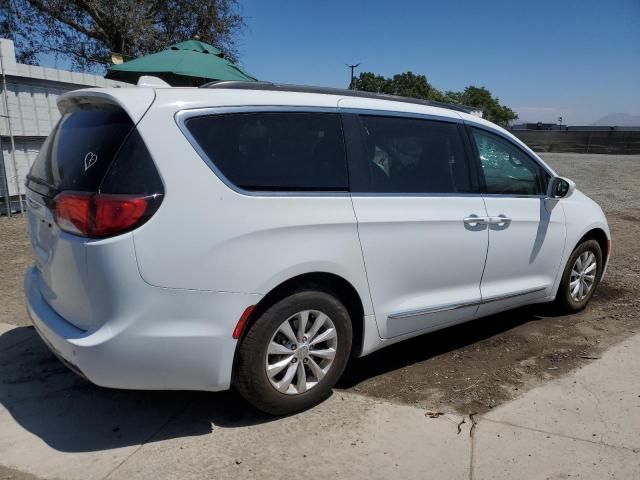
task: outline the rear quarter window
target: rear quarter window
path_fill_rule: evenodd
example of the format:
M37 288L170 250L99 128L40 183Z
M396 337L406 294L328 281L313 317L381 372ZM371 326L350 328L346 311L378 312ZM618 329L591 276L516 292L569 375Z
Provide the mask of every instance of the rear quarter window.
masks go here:
M191 118L186 121L186 127L207 157L228 181L241 189L253 191L347 191L349 186L345 150L340 118L337 114L317 113L253 112L253 113L221 114Z

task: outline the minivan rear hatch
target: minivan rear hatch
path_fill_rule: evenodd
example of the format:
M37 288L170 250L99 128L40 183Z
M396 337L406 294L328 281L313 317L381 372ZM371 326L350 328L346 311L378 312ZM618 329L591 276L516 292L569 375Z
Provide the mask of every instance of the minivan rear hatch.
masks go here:
M114 99L104 96L84 96L79 91L77 95L64 95L59 102L62 117L45 142L27 177L28 220L32 248L39 277L39 290L46 302L68 322L82 330L96 330L101 324L100 313L92 309L92 295L100 294L91 290L91 274L87 257L87 245L94 240L83 234L66 228L56 215L56 206L61 197L79 198L86 203L105 189L106 183L111 193L119 193L131 182L128 173L138 171L140 150L145 148L136 129L134 120ZM80 217L82 204L67 203L71 218ZM147 106L154 100L152 91ZM141 163L150 162L150 158L143 158Z

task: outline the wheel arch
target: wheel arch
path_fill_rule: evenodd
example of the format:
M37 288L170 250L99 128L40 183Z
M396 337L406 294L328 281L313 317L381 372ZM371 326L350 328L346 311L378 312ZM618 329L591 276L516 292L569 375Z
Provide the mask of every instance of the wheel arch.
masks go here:
M602 251L604 261L603 270L603 277L607 267L610 251L610 239L606 230L599 226L592 226L584 231L573 244L570 250L567 250L556 279L553 289L554 294L552 298L556 299L560 287L561 281L569 259L577 247L585 241L592 239L597 241Z
M571 251L572 252L579 245L585 241L592 239L597 241L601 249L606 264L610 251L610 247L609 238L606 233L602 228L596 227L587 231L576 243Z
M364 306L360 295L354 286L342 276L332 273L316 271L297 275L282 282L270 290L256 305L243 327L236 346L236 355L239 346L255 321L270 307L280 300L298 291L311 289L315 289L335 295L346 307L352 322L353 336L351 356L358 356L362 350L364 335ZM235 369L236 358L234 358L234 371Z

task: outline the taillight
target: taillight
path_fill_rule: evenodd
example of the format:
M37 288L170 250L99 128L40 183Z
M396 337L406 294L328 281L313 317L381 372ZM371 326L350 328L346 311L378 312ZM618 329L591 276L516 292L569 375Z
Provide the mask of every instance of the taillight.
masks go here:
M56 224L63 230L73 234L95 238L102 238L123 233L137 227L146 221L157 209L161 201L162 195L135 195L113 194L101 194L82 192L62 192L55 197L54 202Z
M91 194L77 193L61 193L54 198L56 222L61 229L74 234L85 236L90 236L90 231L89 218L91 214Z
M93 227L93 236L97 236L102 237L125 231L136 225L139 220L143 217L148 205L147 197L135 197L123 195L98 195L94 195L95 221Z

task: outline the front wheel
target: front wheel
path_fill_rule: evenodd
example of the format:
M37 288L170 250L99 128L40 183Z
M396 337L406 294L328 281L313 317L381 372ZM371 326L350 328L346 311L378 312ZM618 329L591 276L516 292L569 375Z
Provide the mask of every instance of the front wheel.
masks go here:
M602 275L603 265L602 251L598 242L594 240L586 240L575 249L568 261L556 296L555 304L561 313L568 313L583 310L593 295Z
M241 395L259 410L276 415L292 414L309 408L319 403L330 395L331 390L343 372L350 354L352 339L352 330L350 317L344 305L332 295L319 291L301 291L281 300L266 310L251 326L239 347L234 385Z

